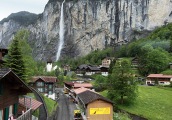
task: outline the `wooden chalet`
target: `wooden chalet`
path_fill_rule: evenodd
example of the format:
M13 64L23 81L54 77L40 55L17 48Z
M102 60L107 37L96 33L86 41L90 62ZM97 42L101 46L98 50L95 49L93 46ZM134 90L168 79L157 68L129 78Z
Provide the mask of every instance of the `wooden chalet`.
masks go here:
M101 70L99 69L100 68L94 65L91 65L83 64L79 66L76 68L76 74L81 76L86 75L100 74L101 72Z
M40 92L45 94L52 95L54 93L55 85L56 87L57 77L49 76L36 76L32 78L31 81L30 83L29 81L29 85L31 86Z
M76 74L82 76L83 76L84 73L85 75L85 71L88 66L87 64L83 64L79 66L76 68Z
M88 75L98 74L102 72L101 71L97 66L88 66L85 70L85 74Z
M151 74L147 76L146 83L147 85L151 84L155 85L153 84L165 85L169 85L170 83L171 81L172 83L172 75L168 75L158 74Z
M28 109L23 112L23 114L19 112L18 107L19 109L19 97L21 97L26 94L32 92L30 88L10 69L4 68L0 68L0 120L8 120L14 118L16 118L18 120L18 118L23 118L23 120L31 119L31 109Z
M106 98L105 98L99 94L90 90L87 90L82 92L77 95L78 97L78 103L81 107L81 108L83 111L86 117L85 119L92 120L113 120L113 102L109 100Z
M90 89L82 87L81 88L73 89L71 90L70 94L73 100L77 103L78 103L79 99L78 98L78 94L79 94L88 90L90 90ZM92 91L92 90L91 89L91 91Z

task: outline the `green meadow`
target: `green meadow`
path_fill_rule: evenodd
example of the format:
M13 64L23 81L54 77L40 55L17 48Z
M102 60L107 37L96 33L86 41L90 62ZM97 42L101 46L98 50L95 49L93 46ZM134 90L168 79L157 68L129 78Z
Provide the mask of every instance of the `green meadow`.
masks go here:
M148 119L149 120L172 120L172 113L171 115L172 107L172 88L159 87L151 86L139 86L138 88L138 92L139 92L138 96L136 100L133 105L128 106L120 105L119 108L131 113L141 116L142 116Z

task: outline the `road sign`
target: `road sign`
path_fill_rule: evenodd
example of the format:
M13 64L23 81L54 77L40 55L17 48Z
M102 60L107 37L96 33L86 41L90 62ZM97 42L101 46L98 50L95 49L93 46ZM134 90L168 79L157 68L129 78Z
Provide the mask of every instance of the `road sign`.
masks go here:
M105 107L107 108L90 108L90 115L94 115L103 114L110 114L110 107Z

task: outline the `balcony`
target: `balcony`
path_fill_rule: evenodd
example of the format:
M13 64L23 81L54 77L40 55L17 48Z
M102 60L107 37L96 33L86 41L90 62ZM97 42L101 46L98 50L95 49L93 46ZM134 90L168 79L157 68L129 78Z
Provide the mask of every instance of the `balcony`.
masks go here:
M42 105L42 103L36 100L31 98L32 97L27 96L23 96L20 98L19 99L18 114L15 116L10 116L10 120L37 120L37 118L32 115L33 111L34 111L39 108L40 105Z
M17 118L16 120L32 120L32 109L31 108L29 109Z

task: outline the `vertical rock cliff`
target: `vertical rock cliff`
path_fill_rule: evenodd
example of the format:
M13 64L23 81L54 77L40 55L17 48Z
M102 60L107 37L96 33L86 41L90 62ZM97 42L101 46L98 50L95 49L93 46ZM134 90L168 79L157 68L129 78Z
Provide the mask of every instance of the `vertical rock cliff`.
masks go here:
M130 41L144 36L145 35L140 33L145 33L152 30L156 27L172 22L172 0L67 0L64 4L65 39L65 42L62 50L61 57L65 57L66 56L70 57L83 56L94 50L98 49L102 49L106 46L112 46L125 44ZM44 60L51 57L54 61L55 59L58 47L59 35L59 31L60 11L62 0L50 0L47 4L43 13L37 16L37 20L35 22L28 25L27 26L13 20L5 21L7 22L0 23L0 43L6 46L10 43L12 37L18 29L24 28L28 29L31 33L29 41L33 48L33 52L35 59Z

